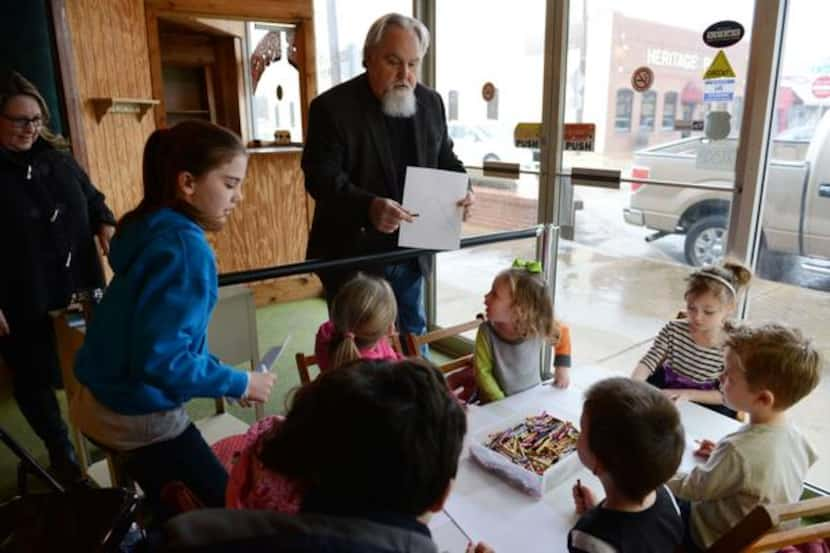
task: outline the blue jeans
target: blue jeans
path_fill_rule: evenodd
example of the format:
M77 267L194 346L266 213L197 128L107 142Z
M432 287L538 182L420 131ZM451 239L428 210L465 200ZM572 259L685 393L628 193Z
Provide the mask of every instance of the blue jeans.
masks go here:
M409 333L423 335L426 331L426 316L424 302L424 279L419 270L417 260L413 259L396 264L389 265L384 268L384 276L391 286L395 295L398 307L398 329L402 337ZM428 357L428 347L424 344L421 348L421 356ZM415 352L408 352L411 356Z
M147 502L154 513L162 522L174 514L169 511L169 507L162 504L160 496L165 485L174 481L181 481L207 507L223 507L225 503L225 491L229 475L192 422L183 433L173 439L148 445L125 453L125 470L139 485L145 493Z

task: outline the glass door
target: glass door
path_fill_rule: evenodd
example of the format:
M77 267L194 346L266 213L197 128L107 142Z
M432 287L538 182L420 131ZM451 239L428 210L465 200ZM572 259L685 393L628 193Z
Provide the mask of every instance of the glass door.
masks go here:
M556 315L572 327L574 366L593 364L630 374L661 327L684 307L685 278L694 266L719 262L723 256L734 184L734 162L740 138L739 133L751 37L753 2L749 0L731 2L701 1L691 10L678 9L676 4L621 0L572 0L569 4L565 89L564 122L594 125L593 151L572 150L566 141L561 159L563 170L555 185L568 189L567 175L573 174L573 197L581 208L575 212L573 235L560 238L557 264ZM736 44L723 50L733 73L728 93L718 97L710 94L711 83L705 77L719 52L702 41L704 29L723 19L741 22L747 34ZM730 121L726 128L702 130L707 118ZM608 179L591 178L598 171Z
M529 228L537 223L539 183L538 174L539 149L517 148L514 143L514 127L521 122L541 122L544 60L545 0L522 0L521 9L505 10L503 3L477 0L435 0L435 28L436 89L442 96L447 112L449 132L456 154L464 163L471 178L476 200L472 216L463 226L463 236ZM483 310L483 297L496 273L509 266L516 257L535 258L535 240L528 239L443 253L436 257L436 312L433 321L440 326L448 326L472 319ZM517 177L505 178L484 174L482 167L491 162L516 163L521 172Z
M830 397L830 364L830 332L826 324L826 315L830 309L830 45L814 39L824 33L821 23L830 15L830 5L818 2L792 1L787 4L781 56L768 153L761 195L761 214L756 230L759 246L757 269L762 285L753 288L747 312L751 321L776 321L800 328L823 354L825 361L819 386L813 393L792 408L792 416L818 452L819 460L808 475L808 481L825 489L830 489L830 424L825 413Z

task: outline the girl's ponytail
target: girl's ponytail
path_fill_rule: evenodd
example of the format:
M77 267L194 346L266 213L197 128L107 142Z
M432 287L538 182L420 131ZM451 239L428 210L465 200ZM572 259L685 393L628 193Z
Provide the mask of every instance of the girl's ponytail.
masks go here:
M118 221L116 233L132 221L152 211L159 206L172 203L175 198L164 198L166 190L172 192L176 189L158 186L164 179L165 169L164 165L170 154L167 150L169 141L168 136L170 131L164 128L160 128L153 131L148 138L145 144L142 161L143 197L135 208L128 212Z
M335 330L335 335L329 347L330 368L336 368L348 362L361 358L360 350L372 346L387 335L393 326L397 316L397 306L393 292L389 284L383 278L358 273L355 277L344 284L338 292L332 303L330 317Z
M356 339L353 332L348 331L344 332L338 332L330 345L329 365L331 369L338 368L352 361L360 359L360 352L356 343Z
M752 273L748 268L734 260L725 260L722 267L732 275L732 282L737 291L739 291L749 284L752 278Z

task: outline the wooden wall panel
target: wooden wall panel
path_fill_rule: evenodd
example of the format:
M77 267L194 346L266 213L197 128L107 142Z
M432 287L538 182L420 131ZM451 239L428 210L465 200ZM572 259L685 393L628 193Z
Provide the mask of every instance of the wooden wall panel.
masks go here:
M139 0L75 0L66 3L66 14L74 52L77 91L81 106L90 177L95 184L107 197L107 202L118 217L135 206L142 196L141 169L141 156L146 138L156 128L152 114L146 114L140 122L134 114L109 113L98 123L95 117L91 99L97 97L152 98L143 2Z
M201 0L146 0L146 5L158 10L163 10L172 12L191 13L207 16L225 17L239 19L284 19L288 20L309 19L313 18L313 9L312 0L235 0L231 1Z
M216 249L220 272L229 272L298 262L304 260L309 231L307 220L305 193L299 159L301 154L297 152L252 154L249 159L247 174L243 186L243 201L233 212L226 227L212 238Z

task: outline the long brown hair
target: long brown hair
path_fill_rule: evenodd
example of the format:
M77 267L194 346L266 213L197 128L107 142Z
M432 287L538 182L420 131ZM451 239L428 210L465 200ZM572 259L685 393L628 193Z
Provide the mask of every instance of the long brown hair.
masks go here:
M67 147L67 142L62 136L54 134L48 126L50 121L51 115L45 100L35 85L16 71L11 71L4 76L0 82L0 112L4 111L8 102L14 97L19 96L28 96L36 101L41 112L42 125L39 129L39 136L55 147L59 148L63 148Z
M246 150L238 137L230 131L206 121L192 120L182 122L168 129L157 129L150 136L145 145L143 157L143 179L144 195L138 206L123 216L119 222L119 230L126 224L165 207L173 209L189 217L206 230L219 230L222 225L220 221L201 212L179 197L178 176L181 172L189 172L196 178L230 161L238 155L246 155Z

